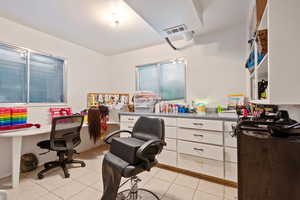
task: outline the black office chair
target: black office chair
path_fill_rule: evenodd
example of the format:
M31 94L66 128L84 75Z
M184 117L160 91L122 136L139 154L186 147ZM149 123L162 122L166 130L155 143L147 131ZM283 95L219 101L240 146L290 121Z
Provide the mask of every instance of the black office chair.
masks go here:
M117 199L123 200L160 199L157 195L148 190L138 188L138 184L141 180L136 176L142 172L149 171L158 163L156 157L162 150L165 145L165 130L164 121L161 119L147 118L141 116L134 126L133 131L121 130L115 132L106 137L104 141L111 146L110 151L105 156L103 161L102 176L103 174L104 192L101 200L112 200ZM129 181L131 182L131 188L123 191L117 194L118 190ZM122 132L126 132L131 134L131 137L126 138L112 137ZM129 179L119 186L122 177Z
M54 118L52 121L52 125L50 137L50 140L42 141L37 144L41 149L46 149L50 151L42 154L45 154L51 151L56 151L59 158L59 160L57 161L48 162L44 164L44 169L38 173L38 178L40 179L44 178L44 174L50 170L54 168L61 167L64 172L65 178L69 178L70 174L68 173L67 164L76 164L76 163L81 165L82 168L86 166L83 161L73 160L73 155L78 153L73 149L81 143L80 133L83 123L83 116L79 115L74 115L72 116L67 116Z

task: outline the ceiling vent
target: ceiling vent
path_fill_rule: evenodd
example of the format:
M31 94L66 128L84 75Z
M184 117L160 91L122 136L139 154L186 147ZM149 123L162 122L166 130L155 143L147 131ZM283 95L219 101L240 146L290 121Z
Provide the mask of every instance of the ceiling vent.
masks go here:
M123 0L140 16L155 30L164 38L177 35L184 35L184 33L189 34L196 31L202 27L202 18L203 14L201 6L201 0Z
M187 32L187 29L185 25L184 24L174 27L169 28L164 30L168 36L172 36L172 35L184 33L186 30Z

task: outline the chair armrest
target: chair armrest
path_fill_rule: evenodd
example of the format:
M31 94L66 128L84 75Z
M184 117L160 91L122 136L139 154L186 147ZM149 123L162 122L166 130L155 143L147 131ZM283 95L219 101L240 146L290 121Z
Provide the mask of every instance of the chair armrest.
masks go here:
M148 158L146 157L145 156L145 152L150 148L156 146L158 146L158 148L165 146L166 146L166 142L162 141L158 139L154 140L152 140L148 141L141 146L138 150L136 154L137 157L142 160L145 161L146 165L147 166L145 166L147 170L150 170L150 162ZM160 153L159 151L158 153Z
M127 130L118 130L116 131L115 131L111 133L107 136L104 138L104 142L107 144L110 144L112 142L109 142L109 139L115 135L121 133L126 132L124 133L128 133L132 135L132 132Z

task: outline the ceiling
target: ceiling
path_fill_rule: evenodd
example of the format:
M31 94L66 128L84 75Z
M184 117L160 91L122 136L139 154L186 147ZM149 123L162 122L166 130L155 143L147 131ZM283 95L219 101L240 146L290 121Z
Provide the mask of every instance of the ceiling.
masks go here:
M60 38L80 45L96 51L105 55L112 55L161 43L163 42L159 35L139 16L121 0L20 0L0 0L0 16ZM198 32L200 35L242 23L246 21L248 13L249 0L200 0L205 9L203 14L204 24L203 28ZM115 26L113 14L117 8L120 21L119 26Z

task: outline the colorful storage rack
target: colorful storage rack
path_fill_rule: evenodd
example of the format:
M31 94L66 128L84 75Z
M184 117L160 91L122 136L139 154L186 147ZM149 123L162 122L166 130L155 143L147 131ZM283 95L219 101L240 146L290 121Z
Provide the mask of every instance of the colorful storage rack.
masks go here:
M10 130L16 128L22 127L27 124L27 109L22 107L15 107L13 108L0 108L0 130Z
M0 127L12 126L11 125L11 109L9 108L0 108Z
M11 108L11 124L12 126L17 125L23 125L27 123L27 110L26 108L18 107L14 107L16 108Z

